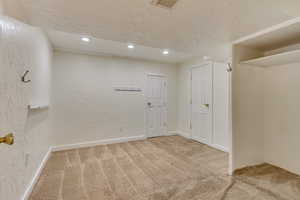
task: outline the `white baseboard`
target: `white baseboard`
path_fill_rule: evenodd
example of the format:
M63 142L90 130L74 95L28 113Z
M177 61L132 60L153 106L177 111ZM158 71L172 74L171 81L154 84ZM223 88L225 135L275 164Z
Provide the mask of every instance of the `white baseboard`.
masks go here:
M229 152L228 149L220 145L214 144L212 144L208 145L219 150L224 151L222 152L227 152L228 153Z
M177 133L177 134L181 136L186 138L191 139L191 134L186 132L180 131L179 130L175 132Z
M146 139L146 136L144 135L139 135L141 136L126 137L109 139L105 140L92 141L80 143L63 145L59 146L56 146L52 147L52 151L54 152L58 151L75 149L82 148L90 147L107 144L121 143L124 142L141 140Z
M32 192L34 187L39 179L40 176L46 164L50 157L52 150L51 146L48 151L44 157L41 163L33 177L22 198L22 200L28 200Z
M220 145L214 144L207 144L207 145L217 149L225 152L229 152L228 149ZM176 131L177 134L181 136L186 138L191 139L191 134L186 132L180 131Z

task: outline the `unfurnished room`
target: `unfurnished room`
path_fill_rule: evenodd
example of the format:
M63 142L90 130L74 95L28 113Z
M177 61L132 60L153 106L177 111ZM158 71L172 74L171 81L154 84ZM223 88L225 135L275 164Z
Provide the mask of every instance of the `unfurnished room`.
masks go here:
M292 0L127 0L0 0L0 200L300 200L300 11L300 0Z

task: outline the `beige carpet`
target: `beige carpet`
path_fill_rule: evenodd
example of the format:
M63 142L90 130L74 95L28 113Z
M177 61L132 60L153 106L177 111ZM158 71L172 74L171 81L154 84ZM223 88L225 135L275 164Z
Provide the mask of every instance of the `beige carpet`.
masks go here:
M140 141L100 146L53 153L31 195L30 200L238 200L287 200L300 199L300 181L299 177L277 168L269 165L263 165L238 171L236 176L232 177L226 175L227 171L228 155L205 145L177 136L156 138Z

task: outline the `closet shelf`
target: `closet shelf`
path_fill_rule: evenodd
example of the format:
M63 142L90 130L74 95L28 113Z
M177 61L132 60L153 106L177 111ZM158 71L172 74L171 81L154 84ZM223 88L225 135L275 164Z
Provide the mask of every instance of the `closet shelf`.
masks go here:
M300 63L300 50L295 50L293 51L285 52L273 55L262 57L254 59L246 60L247 61L242 61L241 64L246 64L260 66L266 67L271 66L282 65L292 63Z

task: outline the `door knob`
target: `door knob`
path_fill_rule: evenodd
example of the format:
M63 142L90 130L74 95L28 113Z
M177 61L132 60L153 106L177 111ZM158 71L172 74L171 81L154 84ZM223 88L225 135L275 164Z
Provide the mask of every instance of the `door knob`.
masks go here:
M147 105L150 106L152 105L151 102L148 102Z
M1 137L0 138L0 143L4 143L9 145L13 145L14 143L14 136L11 132L10 134L5 135L7 136Z

